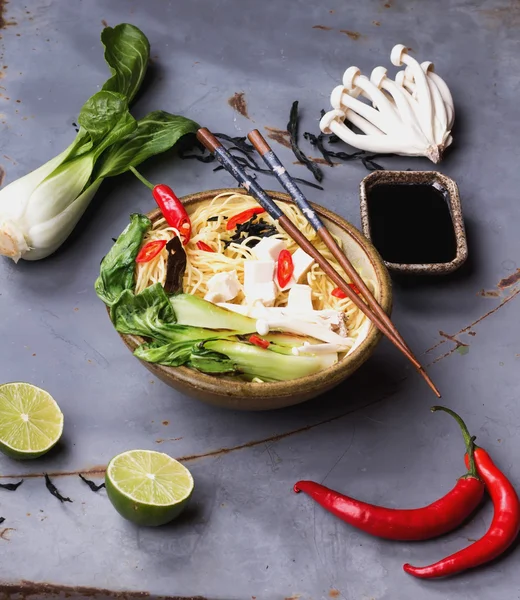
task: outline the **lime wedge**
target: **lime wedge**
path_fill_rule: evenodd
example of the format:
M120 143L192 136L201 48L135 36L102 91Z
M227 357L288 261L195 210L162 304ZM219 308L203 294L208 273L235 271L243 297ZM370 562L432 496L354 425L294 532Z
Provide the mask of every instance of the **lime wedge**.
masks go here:
M63 415L58 405L49 393L29 383L16 382L0 385L0 450L10 457L17 459L31 459L41 456L51 449L60 439L63 429Z
M107 494L113 505L120 515L138 525L157 526L165 524L176 518L184 509L191 495L194 485L192 475L186 467L166 454L147 450L131 450L118 455L111 460L107 468L105 480Z

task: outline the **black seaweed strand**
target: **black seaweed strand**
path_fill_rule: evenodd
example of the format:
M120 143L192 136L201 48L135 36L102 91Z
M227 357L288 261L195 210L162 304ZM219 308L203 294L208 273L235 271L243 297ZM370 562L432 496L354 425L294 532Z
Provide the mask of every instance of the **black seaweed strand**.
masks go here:
M93 492L97 492L102 489L106 487L104 482L100 484L99 485L92 481L87 479L81 474L79 474L80 479L86 483Z
M279 233L278 229L273 225L260 218L259 220L256 214L249 220L236 226L234 234L227 240L224 240L224 245L226 249L231 243L241 244L245 242L246 247L253 248L260 240L253 239L249 241L244 241L248 238L253 237L259 237L261 238L273 236Z
M309 158L305 154L298 146L298 101L294 101L291 108L289 121L287 125L287 130L290 135L290 141L292 150L298 160L304 164L313 174L316 180L321 183L323 179L323 173L316 163Z
M0 517L0 523L1 525L4 521L5 523L5 519L4 517Z
M321 134L317 136L309 132L304 132L304 138L306 139L314 146L318 149L328 164L332 166L333 164L328 151L324 148L323 141L325 135Z
M172 295L182 293L183 289L183 279L187 264L187 256L181 241L177 235L169 241L166 245L168 256L166 272L166 280L164 286L165 293Z
M16 491L21 484L22 484L24 480L23 479L16 483L14 483L0 484L0 488L9 491Z
M44 473L45 480L45 484L48 491L62 503L67 502L73 503L71 502L73 502L70 498L62 496L56 487L52 482L49 477L48 474Z

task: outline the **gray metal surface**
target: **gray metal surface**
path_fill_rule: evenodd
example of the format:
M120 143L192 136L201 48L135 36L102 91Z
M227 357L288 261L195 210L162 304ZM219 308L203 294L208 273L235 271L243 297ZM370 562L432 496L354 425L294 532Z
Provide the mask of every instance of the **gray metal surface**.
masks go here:
M262 414L225 412L183 397L150 376L121 344L92 288L99 262L134 211L147 211L154 205L146 189L132 177L124 176L105 185L69 243L50 259L36 263L0 261L0 381L27 380L49 389L65 411L65 434L60 449L33 463L21 464L0 456L0 474L27 478L17 493L0 490L0 515L7 519L0 527L1 591L8 597L65 597L112 597L121 590L171 596L201 596L221 600L249 599L448 600L484 599L511 600L519 590L518 550L483 569L444 581L418 582L402 572L402 563L426 564L464 546L485 532L493 511L488 503L469 524L439 540L417 544L381 542L346 526L290 489L298 478L310 478L369 501L399 507L424 505L449 490L463 470L463 444L455 425L447 416L428 412L435 397L391 345L383 341L372 359L345 385L322 398L293 409ZM243 134L255 127L285 127L291 102L300 99L304 130L316 130L319 113L346 68L354 63L365 71L388 61L394 43L408 44L421 60L432 60L453 91L457 109L456 146L439 169L459 182L472 258L463 270L446 279L395 281L395 323L443 391L443 402L461 412L480 441L520 490L519 384L520 344L519 296L520 238L518 143L520 128L518 116L520 67L520 4L509 0L375 1L177 1L28 0L5 4L5 28L0 31L0 160L8 183L64 149L74 135L72 124L81 105L107 77L98 36L104 19L110 26L127 20L141 27L152 43L153 68L147 89L134 108L136 116L160 108L191 117L214 131ZM160 529L139 529L118 517L102 491L95 495L77 476L78 471L100 481L103 467L116 452L139 447L161 450L186 460L197 486L186 518ZM179 194L232 185L228 175L206 165L169 158L151 161L143 171L153 180L168 182ZM359 225L358 184L366 172L360 163L325 169L325 190L308 196ZM45 490L42 472L54 473L54 484L75 502L62 505ZM385 159L387 168L433 168L426 160ZM232 111L227 98L244 91L250 120ZM284 162L294 161L289 149L274 145ZM278 190L275 180L261 178L263 185ZM303 167L294 167L294 175L310 177Z

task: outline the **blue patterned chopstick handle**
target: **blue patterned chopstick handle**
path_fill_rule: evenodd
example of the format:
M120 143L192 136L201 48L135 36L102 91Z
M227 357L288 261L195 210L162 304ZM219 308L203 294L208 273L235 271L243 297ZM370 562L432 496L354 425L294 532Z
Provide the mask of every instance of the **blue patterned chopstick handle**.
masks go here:
M272 170L281 184L295 201L300 209L311 225L317 231L325 226L320 218L311 206L302 192L296 184L274 152L271 150L262 155L263 160Z
M272 199L267 194L259 184L252 178L248 177L247 173L242 168L234 159L232 155L222 146L218 146L214 151L216 158L229 173L236 179L240 186L250 193L269 214L273 218L277 220L283 215L282 211Z

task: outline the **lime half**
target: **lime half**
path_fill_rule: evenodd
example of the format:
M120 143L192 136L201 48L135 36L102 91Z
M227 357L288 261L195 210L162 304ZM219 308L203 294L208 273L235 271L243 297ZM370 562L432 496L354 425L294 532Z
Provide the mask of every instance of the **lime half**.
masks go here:
M60 439L63 429L63 415L58 405L49 393L29 383L16 382L0 385L0 450L10 457L17 459L29 459L39 457L51 449Z
M131 450L118 455L111 460L107 468L105 479L107 494L115 509L125 518L138 525L157 526L165 524L176 518L184 509L191 495L194 485L192 475L186 467L166 454L147 450Z

